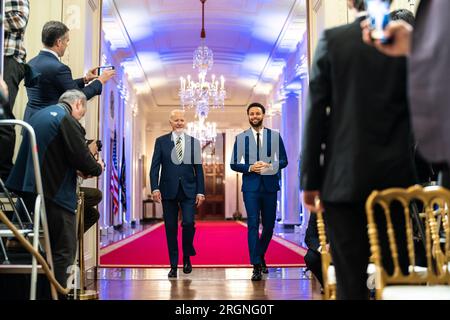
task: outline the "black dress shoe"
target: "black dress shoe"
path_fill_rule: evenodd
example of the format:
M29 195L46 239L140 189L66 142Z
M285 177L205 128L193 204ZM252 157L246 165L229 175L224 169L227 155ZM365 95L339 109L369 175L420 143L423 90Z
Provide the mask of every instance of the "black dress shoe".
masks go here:
M263 255L261 258L261 272L265 274L268 274L269 272L265 261Z
M253 281L261 281L262 279L261 269L261 265L254 265L253 272L251 279Z
M169 270L168 277L171 278L177 278L177 267L171 267L170 272Z
M183 272L186 274L188 274L192 272L192 265L190 259L190 257L184 257L183 262Z

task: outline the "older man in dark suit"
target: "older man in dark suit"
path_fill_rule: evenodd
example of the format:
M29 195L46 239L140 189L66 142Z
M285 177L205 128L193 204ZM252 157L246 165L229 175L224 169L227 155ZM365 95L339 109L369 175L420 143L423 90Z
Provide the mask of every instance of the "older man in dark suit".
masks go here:
M184 133L185 121L183 110L172 110L170 117L170 124L173 131L156 139L150 172L151 189L155 202L162 202L163 208L163 213L171 268L168 277L173 278L177 277L178 255L178 244L177 240L178 226L178 211L181 206L182 219L183 273L190 273L192 269L190 257L197 254L193 245L195 230L195 223L194 219L196 210L203 202L205 198L205 191L200 142L196 139Z
M370 254L364 203L372 190L393 187L408 187L416 182L414 170L409 113L407 99L406 59L402 58L393 58L382 55L375 49L364 44L360 25L365 17L364 0L349 0L349 6L359 12L356 22L325 31L317 46L310 76L309 97L302 150L301 184L305 206L315 212L315 198L320 197L325 210L324 217L336 272L338 299L368 299L369 295L366 284L368 259ZM408 267L404 246L400 246L400 262L403 268ZM384 241L381 245L386 259L389 252L387 245ZM396 230L400 240L405 238L401 230Z
M38 81L31 86L27 86L28 103L25 111L24 120L29 121L32 115L37 111L47 106L56 104L60 96L68 90L78 89L84 93L88 100L97 95L101 94L103 85L116 74L114 70L106 70L99 76L95 75L97 67L90 70L85 77L73 80L71 70L67 65L60 62L59 58L63 57L68 45L69 39L69 30L67 26L61 22L57 21L49 21L44 26L42 32L42 42L44 47L37 56L30 60L28 64L32 69L34 73L38 75Z

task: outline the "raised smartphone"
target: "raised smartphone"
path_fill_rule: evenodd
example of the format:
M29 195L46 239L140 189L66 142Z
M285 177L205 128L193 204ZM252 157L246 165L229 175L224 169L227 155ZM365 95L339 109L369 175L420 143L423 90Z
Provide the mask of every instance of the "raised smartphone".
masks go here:
M383 43L388 43L390 39L386 38L384 34L384 30L388 24L390 20L390 0L365 0L365 3L368 17L371 31L371 37L375 40L379 40Z
M115 68L114 66L110 65L108 66L101 66L97 68L97 75L100 76L102 74L103 70L114 70Z

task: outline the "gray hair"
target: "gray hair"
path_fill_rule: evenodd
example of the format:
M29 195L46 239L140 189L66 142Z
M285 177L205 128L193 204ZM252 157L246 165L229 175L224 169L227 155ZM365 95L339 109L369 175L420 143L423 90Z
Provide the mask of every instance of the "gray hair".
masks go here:
M170 114L169 118L171 119L172 118L177 114L182 114L184 117L185 111L186 110L180 109L175 109L171 111Z
M61 95L58 102L61 103L66 103L70 105L74 103L78 100L82 100L83 105L85 106L87 101L86 95L81 91L79 90L73 89L67 91Z

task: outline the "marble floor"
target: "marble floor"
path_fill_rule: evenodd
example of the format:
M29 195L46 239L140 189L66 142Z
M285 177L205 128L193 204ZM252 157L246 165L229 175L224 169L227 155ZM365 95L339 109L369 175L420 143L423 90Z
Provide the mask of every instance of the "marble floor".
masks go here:
M167 278L168 269L156 268L141 269L135 268L98 268L97 273L97 280L93 279L94 272L87 273L89 288L99 291L101 300L321 300L320 288L318 282L312 279L309 272L305 272L304 268L269 268L269 274L263 276L263 281L255 282L250 280L252 268L194 268L191 274L185 274L179 269L178 278L172 279Z

